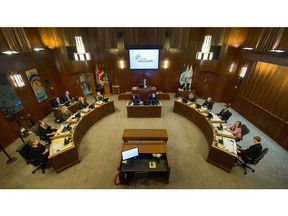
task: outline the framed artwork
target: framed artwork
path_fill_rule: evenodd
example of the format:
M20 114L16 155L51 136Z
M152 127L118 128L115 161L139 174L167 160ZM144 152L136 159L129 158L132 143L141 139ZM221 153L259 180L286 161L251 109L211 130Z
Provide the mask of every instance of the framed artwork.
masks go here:
M40 78L36 69L30 69L32 70L25 71L25 73L31 86L33 90L35 95L38 102L39 103L46 99L47 99L47 95L45 90L41 82Z
M24 109L18 97L10 83L6 75L7 74L1 74L0 81L0 108L4 115L8 120L20 114L24 111Z

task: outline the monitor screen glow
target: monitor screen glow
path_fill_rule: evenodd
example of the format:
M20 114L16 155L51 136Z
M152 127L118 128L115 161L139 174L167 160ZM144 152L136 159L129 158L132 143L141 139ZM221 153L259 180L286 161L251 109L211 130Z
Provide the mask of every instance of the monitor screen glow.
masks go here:
M130 69L159 69L159 58L160 50L158 49L129 49L129 57Z
M136 157L139 155L139 151L137 147L134 148L122 151L122 160L126 160L131 158Z

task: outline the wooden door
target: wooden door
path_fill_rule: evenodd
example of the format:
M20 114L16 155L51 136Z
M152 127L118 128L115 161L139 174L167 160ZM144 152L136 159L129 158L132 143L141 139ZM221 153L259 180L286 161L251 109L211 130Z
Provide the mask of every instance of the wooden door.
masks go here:
M219 74L207 71L202 71L201 73L200 71L196 84L196 94L200 97L204 99L210 97L213 99L215 96L217 88L219 78Z

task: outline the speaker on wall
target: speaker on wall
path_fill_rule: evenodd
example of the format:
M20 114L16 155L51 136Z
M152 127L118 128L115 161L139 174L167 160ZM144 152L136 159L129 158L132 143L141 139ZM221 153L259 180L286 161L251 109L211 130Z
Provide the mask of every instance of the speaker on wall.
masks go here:
M211 46L210 48L210 52L213 52L213 55L212 60L218 60L220 54L221 48L221 46Z
M70 61L74 61L75 60L74 57L74 53L77 52L76 46L66 46L66 50L68 55L68 57Z

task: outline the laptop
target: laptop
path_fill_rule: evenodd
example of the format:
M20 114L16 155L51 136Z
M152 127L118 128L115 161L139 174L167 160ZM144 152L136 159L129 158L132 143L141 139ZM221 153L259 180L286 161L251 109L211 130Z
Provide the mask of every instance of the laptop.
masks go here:
M135 99L134 101L133 99L133 104L136 105L140 104L140 100L139 99Z
M184 98L182 98L182 102L184 103L188 103L190 101L188 99Z

